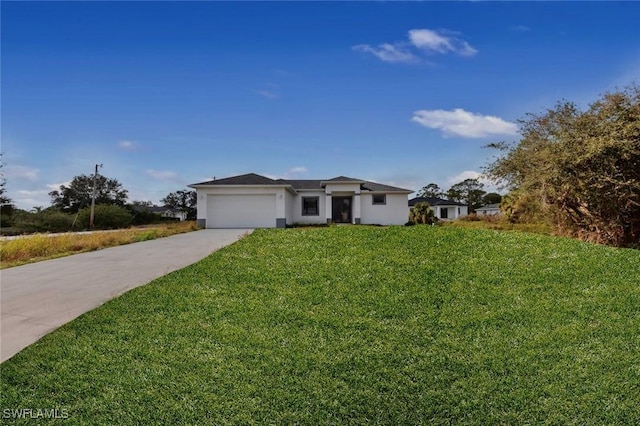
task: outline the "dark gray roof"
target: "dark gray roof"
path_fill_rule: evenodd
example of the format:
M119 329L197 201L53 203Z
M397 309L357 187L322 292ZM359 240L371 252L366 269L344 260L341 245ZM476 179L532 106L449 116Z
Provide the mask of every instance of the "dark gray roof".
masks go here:
M420 202L427 202L431 206L445 205L466 206L466 204L461 203L436 197L417 197L412 199L408 201L409 206L413 206Z
M194 184L189 186L206 185L281 185L284 183L253 173L235 176L226 178L213 180Z
M213 180L189 185L189 187L193 187L203 185L285 185L290 186L294 190L321 190L323 187L323 183L330 182L348 182L361 183L361 189L366 191L379 192L400 192L409 193L414 192L411 190L382 184L343 176L341 176L327 180L312 180L290 179L278 179L276 180L252 173L248 174Z
M366 182L362 185L362 189L374 192L414 192L408 189L396 187L375 182L365 181Z
M321 189L321 180L291 180L279 179L278 181L292 186L296 190L316 190Z
M329 182L352 182L350 181L357 182L364 182L360 179L357 179L349 177L343 176L340 176L325 180L322 181Z

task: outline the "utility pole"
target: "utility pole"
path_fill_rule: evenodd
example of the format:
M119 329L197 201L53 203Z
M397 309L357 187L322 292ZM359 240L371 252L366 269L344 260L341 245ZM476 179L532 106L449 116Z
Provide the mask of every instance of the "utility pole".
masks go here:
M93 179L93 183L92 196L90 214L90 219L89 228L91 231L94 227L94 220L95 200L96 196L97 182L98 168L104 166L101 164L96 164L95 167L95 171Z

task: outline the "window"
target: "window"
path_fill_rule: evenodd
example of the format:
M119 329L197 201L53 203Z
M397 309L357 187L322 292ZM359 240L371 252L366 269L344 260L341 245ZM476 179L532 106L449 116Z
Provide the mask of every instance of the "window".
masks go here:
M440 208L440 218L443 219L447 219L448 217L448 208Z
M386 194L374 194L372 197L372 204L375 205L385 205L386 203Z
M302 197L302 216L319 216L319 197Z

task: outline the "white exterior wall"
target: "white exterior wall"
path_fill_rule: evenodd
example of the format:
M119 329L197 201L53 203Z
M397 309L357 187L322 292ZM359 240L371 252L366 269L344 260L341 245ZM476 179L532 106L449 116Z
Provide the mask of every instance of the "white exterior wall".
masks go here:
M327 210L326 203L326 193L323 191L299 191L297 195L293 197L292 212L293 223L302 224L327 224L326 215ZM319 197L319 214L316 216L302 216L302 197ZM331 208L329 204L329 212Z
M454 220L468 215L468 206L430 206L431 210L435 213L436 218L444 220ZM447 210L447 217L443 219L442 216L442 210Z
M396 225L404 225L408 220L409 211L407 194L386 194L386 205L372 205L373 198L371 194L366 193L362 193L361 197L361 210L362 214L361 219L363 224Z
M211 195L269 195L273 196L275 207L275 216L273 219L273 227L276 227L276 218L286 218L286 200L285 195L287 192L285 188L281 187L265 187L240 185L236 186L220 186L205 188L196 188L197 198L197 219L202 219L206 220L208 217L208 211L207 207L208 201ZM209 227L210 223L205 226Z

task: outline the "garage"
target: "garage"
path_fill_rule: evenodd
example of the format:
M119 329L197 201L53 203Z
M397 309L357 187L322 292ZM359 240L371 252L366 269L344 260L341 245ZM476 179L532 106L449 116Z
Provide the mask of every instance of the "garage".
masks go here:
M276 226L276 199L275 194L259 194L251 195L248 194L244 195L207 195L207 213L206 228L271 228Z

